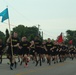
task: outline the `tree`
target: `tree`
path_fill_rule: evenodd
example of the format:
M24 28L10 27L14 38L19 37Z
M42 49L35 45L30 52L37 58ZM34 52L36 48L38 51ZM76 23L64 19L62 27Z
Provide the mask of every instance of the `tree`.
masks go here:
M25 26L21 25L18 26L14 28L13 29L12 33L15 32L17 32L19 37L22 38L20 37L25 36L25 28L26 30Z
M17 32L19 37L20 37L20 39L24 36L26 36L27 37L29 41L34 39L36 35L37 37L38 33L38 28L36 26L28 27L26 25L26 27L23 25L18 25L17 27L13 28L12 34L13 32ZM41 35L38 36L41 38Z
M75 45L76 47L76 31L68 30L65 32L67 33L66 38L66 43L69 44L69 41L72 40L73 41L73 45Z
M9 37L9 33L8 29L6 29L5 36L5 43L6 41Z
M5 42L5 34L4 33L0 31L0 39L4 40L2 41Z

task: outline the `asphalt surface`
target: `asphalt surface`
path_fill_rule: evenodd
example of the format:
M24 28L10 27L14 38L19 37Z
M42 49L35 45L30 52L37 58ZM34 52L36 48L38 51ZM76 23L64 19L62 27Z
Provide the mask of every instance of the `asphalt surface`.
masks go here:
M25 69L24 64L24 62L21 67L19 62L17 65L17 66L16 70L14 67L14 70L10 70L8 63L7 65L8 59L3 59L3 63L1 64L0 65L0 75L76 75L76 60L75 58L72 62L72 60L68 58L65 62L55 64L52 62L53 63L49 66L46 62L42 64L42 66L37 65L39 66L35 66L35 62L34 64L31 60L28 67L26 68Z

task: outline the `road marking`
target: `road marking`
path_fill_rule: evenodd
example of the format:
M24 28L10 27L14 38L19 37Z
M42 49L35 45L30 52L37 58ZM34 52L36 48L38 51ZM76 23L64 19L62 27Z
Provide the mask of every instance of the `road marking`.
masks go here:
M26 72L23 72L15 75L23 75L35 72L38 72L39 70L39 72L47 69L51 69L55 68L59 66L63 66L68 62L66 62L62 63L56 64L52 66L52 65L45 67L39 68L35 70L30 70Z

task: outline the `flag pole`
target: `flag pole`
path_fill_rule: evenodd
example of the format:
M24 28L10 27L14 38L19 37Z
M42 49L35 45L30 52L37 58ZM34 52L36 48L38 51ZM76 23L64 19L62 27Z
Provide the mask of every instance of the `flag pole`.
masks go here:
M11 28L10 23L10 19L8 17L8 21L9 29L9 33L11 36ZM10 39L11 44L11 48L12 58L13 60L13 53L12 42L12 36ZM8 15L9 17L9 12ZM8 9L8 6L7 7Z
M10 22L8 10L8 6L6 6L6 9L1 12L0 15L1 17L2 15L2 21L0 22L4 22L7 18L8 19L9 31L9 32L11 36L11 31ZM13 53L12 42L12 38L8 38L10 39L11 46L11 50L12 56L13 58Z

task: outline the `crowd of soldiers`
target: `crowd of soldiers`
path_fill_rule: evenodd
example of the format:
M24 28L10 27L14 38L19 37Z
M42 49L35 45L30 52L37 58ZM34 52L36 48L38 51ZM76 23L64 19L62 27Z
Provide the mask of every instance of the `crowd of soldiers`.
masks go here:
M23 36L20 41L17 33L18 32L14 32L13 35L10 35L6 42L6 43L4 46L2 39L0 39L0 65L2 62L2 56L3 52L6 52L7 58L9 59L10 63L10 69L13 70L13 66L15 66L16 69L17 65L17 61L16 60L18 56L18 58L21 66L24 61L25 65L23 66L28 67L28 63L30 59L34 61L35 62L35 66L37 66L39 63L40 67L44 61L45 63L45 59L47 59L47 64L51 65L51 62L54 62L54 64L56 63L63 62L65 61L67 57L69 57L73 60L76 56L76 47L72 45L69 46L61 43L59 43L56 41L52 42L50 38L49 38L45 41L46 40L41 41L37 35L35 38L35 39L29 42L26 37L27 36Z

